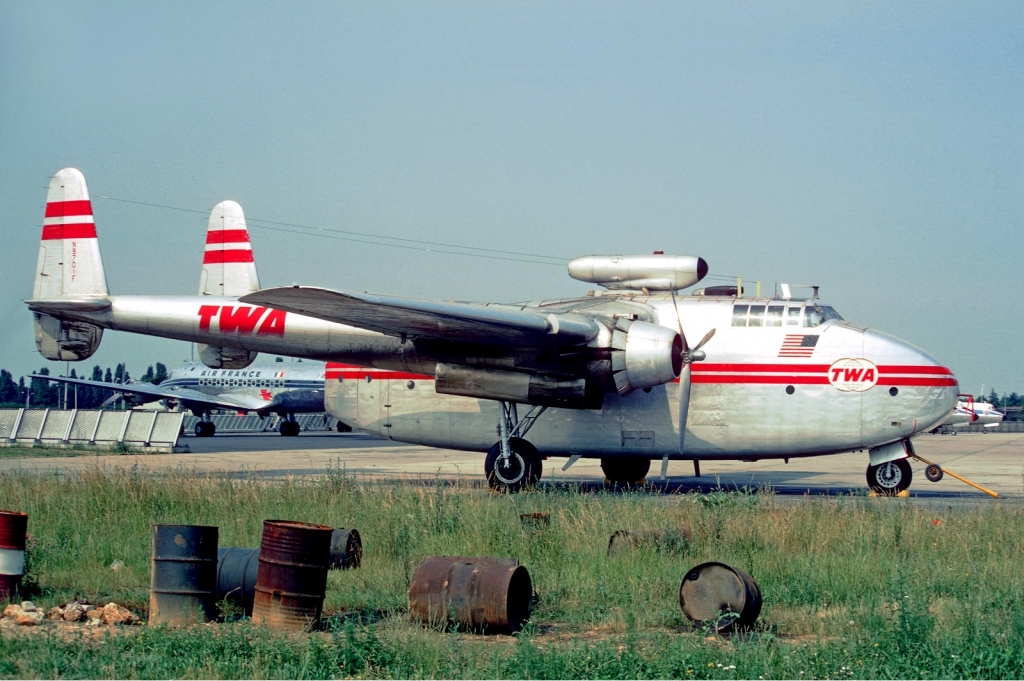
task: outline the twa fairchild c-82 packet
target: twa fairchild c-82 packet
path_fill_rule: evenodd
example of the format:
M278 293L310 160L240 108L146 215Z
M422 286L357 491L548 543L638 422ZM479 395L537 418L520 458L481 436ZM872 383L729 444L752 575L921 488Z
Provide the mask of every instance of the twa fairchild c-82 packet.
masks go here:
M603 287L584 297L512 304L442 302L305 287L214 291L201 296L125 296L108 294L85 181L76 169L64 169L51 181L33 298L26 302L35 315L37 349L49 360L83 360L96 351L104 328L203 343L202 361L215 368L245 368L261 351L326 361L325 408L346 425L397 441L485 452L485 472L492 487L514 491L536 482L548 457L569 457L564 469L580 458L599 458L607 478L627 483L646 476L652 460L670 461L787 459L867 450L869 487L888 495L910 487L912 438L939 425L956 405L958 385L951 371L920 349L884 333L849 323L815 295L804 300L789 295L750 299L735 287L713 287L682 296L708 273L706 261L693 255L589 256L569 263L570 276ZM252 263L252 252L240 207L233 228L206 247L223 266Z

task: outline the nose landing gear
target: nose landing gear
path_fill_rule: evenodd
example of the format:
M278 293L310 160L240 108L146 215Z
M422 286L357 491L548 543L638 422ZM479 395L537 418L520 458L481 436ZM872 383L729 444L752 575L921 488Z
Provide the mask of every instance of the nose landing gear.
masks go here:
M880 495L889 496L895 496L909 488L912 482L913 472L907 459L899 459L876 465L869 465L867 469L867 483L870 489Z

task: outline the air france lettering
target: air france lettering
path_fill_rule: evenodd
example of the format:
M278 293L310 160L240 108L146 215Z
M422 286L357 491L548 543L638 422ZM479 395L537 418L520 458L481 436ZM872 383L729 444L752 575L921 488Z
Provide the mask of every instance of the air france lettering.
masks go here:
M835 361L829 368L829 383L842 392L864 392L875 386L878 379L878 369L873 363L865 359L855 358L847 358Z
M198 310L200 330L210 331L212 319L217 318L218 332L227 334L252 335L255 330L255 335L268 336L284 336L285 330L286 312L279 310L271 310L265 307L229 306L201 305Z

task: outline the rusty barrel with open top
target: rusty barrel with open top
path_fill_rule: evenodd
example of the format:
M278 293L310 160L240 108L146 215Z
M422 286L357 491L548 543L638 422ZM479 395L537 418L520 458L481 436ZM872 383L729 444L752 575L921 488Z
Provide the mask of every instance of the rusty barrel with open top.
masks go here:
M207 622L216 618L217 591L216 587L217 571L218 527L208 526L156 524L152 526L152 558L149 623L176 626Z
M691 568L684 577L680 585L679 596L680 605L687 618L696 623L707 623L720 632L750 628L759 616L762 605L761 591L751 576L742 570L719 562L706 562Z
M489 633L515 633L529 618L532 607L532 585L528 571L516 559L487 557L448 557L434 556L425 558L415 570L409 590L410 613L413 620L429 624L454 623L469 629Z
M333 527L283 520L264 520L252 616L253 621L276 629L297 630L311 630L319 626L325 594Z
M17 600L24 572L28 515L19 511L0 511L0 603L9 600Z

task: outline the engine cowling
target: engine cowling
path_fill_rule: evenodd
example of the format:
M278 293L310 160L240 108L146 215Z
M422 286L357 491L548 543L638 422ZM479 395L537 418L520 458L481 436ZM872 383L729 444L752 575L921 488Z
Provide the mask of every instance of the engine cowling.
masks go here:
M617 392L621 395L626 395L635 390L652 387L671 382L678 377L682 368L682 340L678 332L656 324L619 318L612 335L611 354L612 374Z
M258 352L234 348L199 344L199 356L204 365L214 369L242 369L247 367L255 361Z
M69 361L80 361L90 358L99 347L102 337L102 328L89 323L64 320L44 314L34 313L34 326L37 349L42 356L48 360Z

